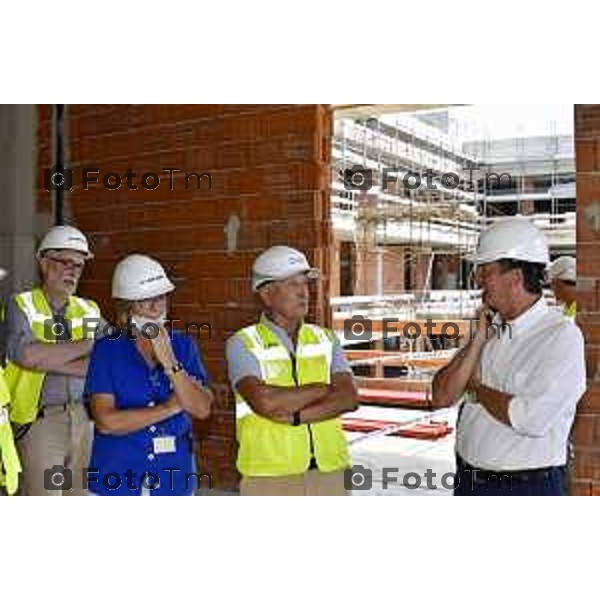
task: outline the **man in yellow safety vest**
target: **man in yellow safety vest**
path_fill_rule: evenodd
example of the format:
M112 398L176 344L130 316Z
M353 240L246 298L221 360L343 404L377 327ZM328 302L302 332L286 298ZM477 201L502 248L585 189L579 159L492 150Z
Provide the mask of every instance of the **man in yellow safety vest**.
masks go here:
M575 319L577 315L577 277L576 258L569 256L562 256L554 261L550 266L548 270L548 276L550 283L552 289L558 302L562 305L564 313L569 318Z
M21 471L21 465L14 442L12 428L9 419L9 414L8 410L10 401L10 393L5 381L3 368L0 364L0 488L3 488L9 495L13 495L17 491L19 474ZM0 268L0 282L6 275L6 271Z
M260 255L253 266L253 289L262 308L262 314L258 323L237 332L227 343L227 356L230 381L236 396L236 419L239 447L237 467L242 476L241 495L347 495L343 474L350 465L349 452L339 415L357 409L357 389L340 343L332 332L304 321L309 309L309 281L319 276L318 271L310 267L304 254L292 248L277 245Z
M83 471L88 465L91 430L90 421L82 401L84 382L88 361L96 336L103 326L99 309L95 302L81 298L75 295L86 260L92 258L86 237L78 230L69 226L58 226L51 229L40 244L37 255L42 281L40 287L14 295L6 306L7 360L5 376L12 398L10 405L10 419L21 433L17 442L23 465L23 494L28 495L85 495Z

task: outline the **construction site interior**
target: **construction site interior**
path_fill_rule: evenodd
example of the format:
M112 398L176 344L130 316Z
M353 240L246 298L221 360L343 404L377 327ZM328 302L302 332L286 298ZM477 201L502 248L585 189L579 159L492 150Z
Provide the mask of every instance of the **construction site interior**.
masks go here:
M542 228L550 242L552 259L576 253L576 199L573 106L466 105L410 111L401 106L339 108L336 112L331 173L333 222L335 235L333 264L340 265L332 278L331 302L335 329L344 346L360 387L361 409L343 420L350 441L354 463L373 471L372 488L354 494L452 494L451 485L440 486L441 476L454 471L454 431L458 410L433 411L430 406L432 377L468 339L480 301L469 260L481 231L496 220L521 214ZM430 468L437 475L436 486L405 475L425 472ZM389 479L380 477L385 468L397 469ZM550 290L546 291L550 303L556 303Z

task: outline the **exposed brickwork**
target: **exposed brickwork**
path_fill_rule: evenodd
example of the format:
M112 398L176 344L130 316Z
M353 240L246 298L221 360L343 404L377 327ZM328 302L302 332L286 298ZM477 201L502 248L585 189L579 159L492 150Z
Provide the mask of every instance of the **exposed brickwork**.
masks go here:
M575 115L576 125L577 203L578 309L578 321L586 339L586 354L589 383L589 390L580 405L573 435L576 455L571 493L579 495L600 495L600 383L598 367L600 340L599 282L600 276L600 105L576 105Z
M249 286L250 268L257 253L273 244L287 244L303 249L326 277L318 287L311 317L327 324L330 318L327 303L331 265L331 232L328 167L333 115L325 105L72 105L67 107L67 164L75 170L74 190L66 195L66 214L71 222L89 234L96 256L84 278L81 292L97 299L110 314L110 279L115 262L130 252L147 252L165 264L178 286L172 304L172 317L188 322L211 323L213 340L209 340L207 331L200 334L202 353L214 382L225 384L224 340L237 329L254 321L257 312ZM213 475L213 487L236 488L234 422L229 392L220 388L221 405L209 422L197 427L202 467ZM50 134L51 112L48 106L39 106L39 182L38 211L48 213L52 206L50 194L43 189L43 169L51 166ZM98 167L101 177L110 171L125 175L128 168L137 174L137 190L129 190L124 178L120 190L110 191L92 184L89 191L82 190L79 169L86 166ZM232 215L240 219L236 250L228 254L224 228ZM196 191L194 179L186 191L183 172L211 173L213 190L208 190L208 178L201 179L201 189ZM156 190L145 190L140 183L143 173L156 172L165 177ZM179 168L183 173L174 176L172 191L165 168Z

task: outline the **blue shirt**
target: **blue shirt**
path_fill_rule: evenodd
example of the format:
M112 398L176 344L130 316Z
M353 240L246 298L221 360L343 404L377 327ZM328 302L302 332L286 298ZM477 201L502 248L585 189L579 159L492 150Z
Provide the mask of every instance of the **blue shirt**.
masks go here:
M106 434L95 430L88 476L89 491L99 495L140 495L143 485L153 495L192 495L199 484L199 476L195 469L192 434L192 419L187 413L182 412L159 423L128 434ZM115 407L119 409L136 409L154 406L166 402L173 391L169 378L160 367L151 368L136 348L135 342L124 333L117 339L104 338L95 344L90 360L85 389L85 397L89 400L92 394L109 394L114 396ZM204 385L208 383L208 377L193 338L174 331L171 335L174 356L182 363L187 373ZM175 438L175 451L156 452L154 438Z

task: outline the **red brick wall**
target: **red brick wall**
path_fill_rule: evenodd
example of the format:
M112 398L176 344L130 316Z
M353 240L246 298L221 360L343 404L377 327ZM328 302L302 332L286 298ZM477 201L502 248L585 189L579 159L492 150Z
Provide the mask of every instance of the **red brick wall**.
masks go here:
M237 329L254 321L256 311L250 289L250 268L257 253L273 244L293 245L307 252L310 259L326 276L317 289L312 318L328 323L331 226L328 170L332 125L332 113L326 105L72 105L67 107L67 164L76 170L74 191L66 194L66 216L90 236L96 258L86 273L81 292L99 300L110 313L110 279L115 262L130 252L149 253L165 264L178 286L172 304L173 319L212 324L212 342L205 331L200 336L202 352L214 382L225 384L224 340ZM213 487L232 489L237 486L233 411L228 392L223 394L221 405L209 422L198 427L202 471L213 474ZM186 189L183 177L175 178L174 191L169 190L168 177L155 191L144 190L140 183L142 173L176 167L184 172L211 173L213 191ZM120 190L110 191L95 185L88 192L81 189L76 167L93 166L100 169L100 176L109 171L124 173L128 167L137 173L138 190L129 190L124 180ZM51 114L47 106L40 106L39 172L50 165L49 127ZM237 251L226 253L224 228L231 214L241 219ZM46 213L51 210L50 198L40 178L38 209Z
M572 493L580 495L600 495L600 381L598 367L600 340L600 305L599 301L600 261L600 105L576 105L577 216L578 300L578 321L586 338L589 390L579 408L574 433L575 450L576 454ZM595 214L599 215L595 224Z

